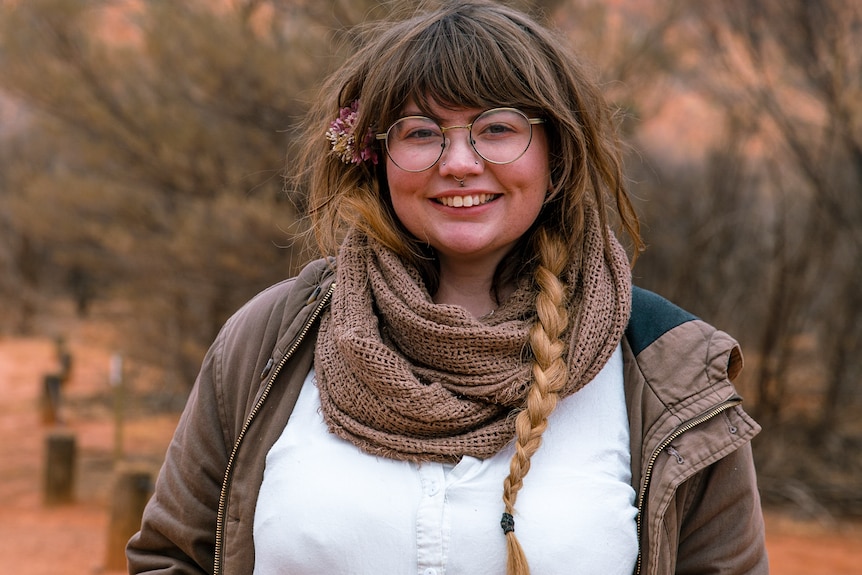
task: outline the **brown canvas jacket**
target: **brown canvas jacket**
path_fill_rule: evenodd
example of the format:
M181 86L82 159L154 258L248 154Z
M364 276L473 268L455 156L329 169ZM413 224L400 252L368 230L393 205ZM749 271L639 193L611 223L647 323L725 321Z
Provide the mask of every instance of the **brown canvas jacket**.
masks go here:
M227 322L207 354L169 449L152 497L144 513L141 531L130 540L127 550L129 573L194 574L251 574L254 565L253 518L267 452L283 431L312 363L317 317L326 309L334 275L322 259L307 266L298 277L273 286L249 302ZM623 343L627 400L631 427L633 485L639 496L640 574L767 574L763 526L749 441L760 429L738 406L739 399L728 377L737 373L742 359L734 340L647 291L634 290L635 313Z

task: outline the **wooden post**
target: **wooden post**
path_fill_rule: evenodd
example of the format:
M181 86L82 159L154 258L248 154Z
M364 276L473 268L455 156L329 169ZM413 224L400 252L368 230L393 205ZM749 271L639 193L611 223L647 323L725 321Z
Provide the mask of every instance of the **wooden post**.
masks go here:
M55 374L51 374L43 376L43 390L41 402L42 408L42 420L45 425L53 425L59 421L59 411L61 396L61 388L62 380L60 376Z
M113 455L115 464L121 463L123 456L123 434L125 402L125 388L123 374L123 357L119 353L112 355L110 362L110 383L113 389L114 433L114 451Z
M44 503L49 506L69 503L74 500L76 457L76 440L74 435L66 431L53 431L46 437L46 453L44 475Z
M125 545L128 541L140 528L144 508L153 491L153 482L152 475L148 470L126 466L122 466L115 473L105 563L105 571L120 571L126 569Z

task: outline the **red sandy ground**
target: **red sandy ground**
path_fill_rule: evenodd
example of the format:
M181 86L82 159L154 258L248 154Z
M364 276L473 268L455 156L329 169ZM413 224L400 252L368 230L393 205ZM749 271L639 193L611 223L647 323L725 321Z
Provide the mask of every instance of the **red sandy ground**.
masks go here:
M105 569L110 497L115 442L114 421L109 401L80 401L98 394L109 395L109 347L104 336L91 327L79 326L68 337L75 360L74 374L64 391L68 406L62 412L63 424L46 424L41 414L39 401L43 375L54 369L54 346L49 339L0 338L0 504L0 572L21 575L84 575L97 573L117 575L125 571ZM767 537L773 575L862 575L862 526L837 523L827 525L793 521L788 514L769 512ZM42 482L45 436L58 426L76 435L78 454L78 471L75 503L52 507L43 505ZM160 460L178 416L128 417L123 426L123 449L126 458Z

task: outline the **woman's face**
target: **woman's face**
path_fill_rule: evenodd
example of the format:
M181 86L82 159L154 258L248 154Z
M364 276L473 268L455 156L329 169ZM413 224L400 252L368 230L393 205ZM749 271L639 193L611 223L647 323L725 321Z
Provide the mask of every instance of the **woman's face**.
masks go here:
M469 130L458 128L445 132L447 142L441 158L433 167L421 172L408 172L401 169L387 156L387 177L393 208L400 221L410 233L436 250L443 272L448 265L478 264L485 268L489 265L495 267L537 218L550 183L549 153L546 133L541 124L533 125L532 141L524 154L512 163L500 165L487 162L469 145ZM433 105L430 114L443 128L470 124L484 109L451 110ZM424 114L411 101L403 111L403 116ZM463 188L455 178L464 181Z

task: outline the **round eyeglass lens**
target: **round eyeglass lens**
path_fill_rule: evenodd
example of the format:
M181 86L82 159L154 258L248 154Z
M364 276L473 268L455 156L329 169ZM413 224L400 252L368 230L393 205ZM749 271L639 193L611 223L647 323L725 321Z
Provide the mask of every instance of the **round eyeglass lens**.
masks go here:
M527 117L517 109L504 109L489 110L480 115L473 123L471 129L471 143L478 154L491 163L502 164L513 162L522 156L530 145L532 133L532 127Z
M399 119L391 125L385 136L387 152L394 163L404 170L416 172L427 170L439 160L445 147L447 137L446 132L457 129L469 129L470 143L478 155L488 162L502 164L513 162L522 156L530 145L532 134L532 124L537 120L529 120L521 111L511 108L500 108L486 111L481 114L470 124L463 126L452 126L444 128L432 119L422 116L410 116Z
M439 124L429 118L421 116L408 116L398 120L387 130L386 141L387 152L394 163L404 170L417 172L426 170L435 164L442 154L445 141L444 133Z

